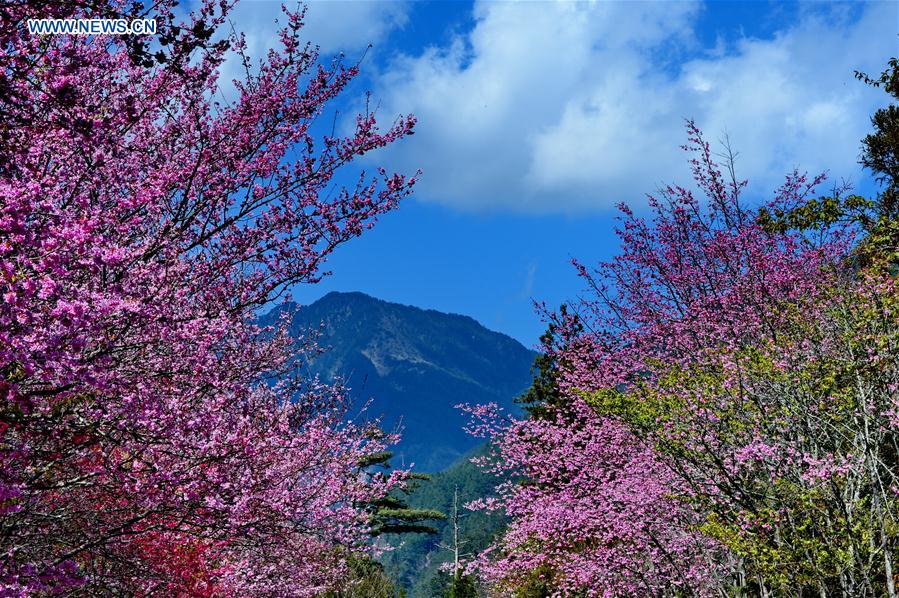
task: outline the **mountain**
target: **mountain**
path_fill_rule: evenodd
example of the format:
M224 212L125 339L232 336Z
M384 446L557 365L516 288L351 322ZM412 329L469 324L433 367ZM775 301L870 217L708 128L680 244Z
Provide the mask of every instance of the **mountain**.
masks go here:
M530 368L536 355L511 337L489 330L470 317L386 302L361 293L332 292L310 305L298 307L290 303L280 306L262 318L264 322L274 322L284 310L294 314L291 321L291 334L300 335L321 326L320 344L328 350L311 362L312 371L329 380L342 377L350 388L356 406L372 400L368 413L381 416L385 430L400 424L403 440L395 449L394 465L413 465L418 471L436 471L444 469L481 442L464 432L465 416L453 407L460 402L476 403L495 402L516 413L513 399L527 388L531 381Z

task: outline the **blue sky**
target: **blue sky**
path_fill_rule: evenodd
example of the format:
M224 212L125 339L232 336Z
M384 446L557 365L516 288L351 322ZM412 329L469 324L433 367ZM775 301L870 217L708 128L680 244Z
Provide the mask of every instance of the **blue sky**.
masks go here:
M328 264L334 274L315 286L294 289L294 298L307 303L332 290L358 290L388 300L468 315L533 347L544 325L533 309L534 298L553 306L576 296L582 288L569 263L572 256L589 263L610 258L616 250L614 205L623 201L639 209L662 182L690 182L682 150L684 117L694 118L711 141L727 135L738 152L738 174L750 180L749 195L762 200L794 166L812 172L827 170L834 181L850 181L867 193L873 185L857 164L861 137L869 130L869 116L885 99L854 80L853 69L879 72L890 56L899 54L899 3L753 2L537 2L317 1L309 4L306 33L326 54L342 51L353 61L371 44L360 76L337 109L348 116L369 90L383 120L411 111L421 120L415 136L370 158L364 166L382 165L405 172L424 171L416 196L364 236L341 248ZM279 3L248 0L241 4L233 18L257 54L272 44Z

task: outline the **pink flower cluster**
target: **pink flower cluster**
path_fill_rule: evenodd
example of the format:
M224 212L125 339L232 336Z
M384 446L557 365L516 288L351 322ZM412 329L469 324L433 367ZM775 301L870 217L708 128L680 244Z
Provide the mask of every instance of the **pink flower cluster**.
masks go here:
M688 530L696 521L690 510L676 495L687 491L648 446L615 421L597 416L584 402L576 400L568 413L553 421L538 419L507 422L495 437L494 454L484 466L508 480L497 487L498 496L476 501L468 506L475 509L502 509L512 520L501 540L468 566L496 587L510 589L545 584L554 596L580 595L608 596L657 594L673 589L703 595L710 572L708 558L715 550L714 544Z
M852 524L809 529L807 508L840 508L848 489L861 487L890 468L858 457L887 440L869 440L868 450L858 445L865 414L846 393L883 397L896 375L894 345L859 353L860 332L850 320L895 294L894 283L877 277L878 290L846 274L857 231L850 222L824 226L811 233L765 226L758 207L744 205L741 194L746 184L724 174L692 121L687 125L695 187L705 196L699 200L689 188L670 186L650 200L652 219L642 218L625 207L617 258L594 269L574 262L590 291L578 304L550 317L552 335L544 348L553 361L560 396L531 419L499 421L489 407L470 408L474 430L493 439L496 455L485 466L506 477L492 500L473 503L474 508L502 509L512 520L509 530L473 566L498 587L543 587L560 596L711 594L735 584L757 583L753 591L763 591L767 564L754 561L758 554L731 534L751 536L754 543L776 535L817 539L849 535ZM774 214L804 206L823 177L810 180L794 171L765 208ZM871 407L873 429L884 431L894 397ZM814 575L838 585L839 575L810 560ZM842 388L849 362L860 370L858 387ZM859 426L858 437L847 431L848 422ZM825 372L834 372L832 382L821 382ZM770 551L785 550L785 540ZM860 499L854 509L871 503Z
M168 0L153 5L159 34L152 45L142 38L29 36L26 19L128 16L140 5L117 0L41 6L23 3L0 8L0 314L0 593L8 596L80 586L83 591L138 595L316 595L341 579L346 551L363 548L368 520L363 506L402 482L404 474L370 475L358 469L361 458L395 440L369 426L346 424L344 391L303 375L303 362L316 348L312 340L293 342L284 330L256 326L255 311L277 299L289 285L318 281L324 260L337 246L361 233L411 191L414 179L379 171L343 188L338 173L355 158L409 134L415 119L399 118L386 132L378 132L373 114L361 115L351 136L313 136L313 124L357 72L338 63L320 65L315 50L298 42L302 14L288 12L279 48L236 85L237 100L219 100L218 70L228 53L244 47L238 36L215 41L230 4L207 0L183 23Z

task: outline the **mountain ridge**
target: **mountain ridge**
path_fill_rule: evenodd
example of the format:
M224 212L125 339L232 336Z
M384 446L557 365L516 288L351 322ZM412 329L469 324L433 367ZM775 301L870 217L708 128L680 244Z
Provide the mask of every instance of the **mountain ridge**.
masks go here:
M518 409L513 399L527 388L531 380L530 369L536 354L508 335L488 329L469 316L385 301L359 292L338 292L334 291L307 305L287 302L261 317L263 323L273 323L283 313L291 314L290 333L295 336L318 330L319 344L327 350L309 362L311 371L326 380L344 379L356 404L372 403L368 411L382 416L384 429L402 426L402 439L395 451L399 464L407 466L412 462L419 471L437 471L443 469L477 445L478 441L464 432L465 416L453 407L459 403L495 402L514 412Z

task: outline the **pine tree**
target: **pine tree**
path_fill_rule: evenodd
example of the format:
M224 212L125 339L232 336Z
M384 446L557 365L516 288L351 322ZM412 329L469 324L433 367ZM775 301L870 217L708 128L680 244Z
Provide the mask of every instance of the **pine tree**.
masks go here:
M557 334L562 327L555 321L550 323L547 329L539 339L544 350L537 356L531 369L533 377L532 384L525 393L516 399L524 408L532 418L539 419L549 417L556 412L556 408L561 407L564 400L558 386L557 375L558 369L564 365L559 363L557 355L565 345L565 341ZM580 330L576 315L569 312L568 305L562 304L557 317L558 322L568 321L567 326L572 326L572 330Z
M371 514L370 522L370 532L372 536L379 536L383 534L406 534L413 533L436 534L440 531L427 522L446 519L446 515L438 510L410 508L405 498L417 487L419 482L431 480L428 474L414 473L409 473L410 482L398 493L388 494L368 504L368 509ZM370 455L359 465L364 468L380 467L385 469L390 467L389 460L392 456L391 452L386 451Z

